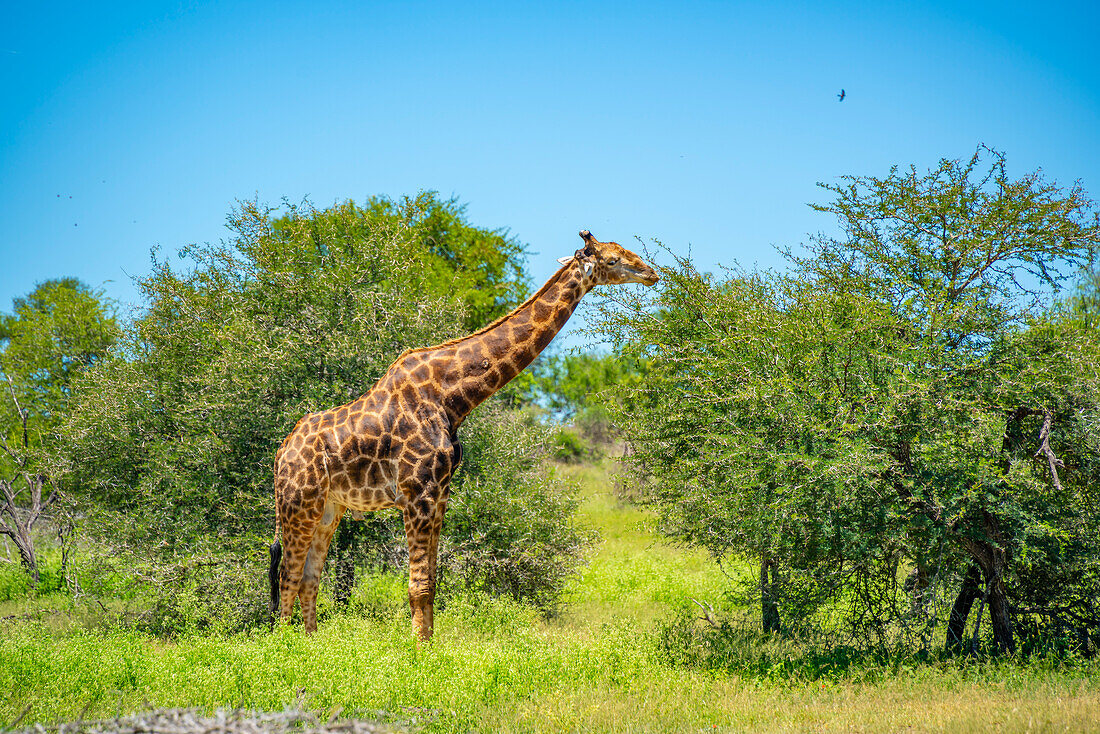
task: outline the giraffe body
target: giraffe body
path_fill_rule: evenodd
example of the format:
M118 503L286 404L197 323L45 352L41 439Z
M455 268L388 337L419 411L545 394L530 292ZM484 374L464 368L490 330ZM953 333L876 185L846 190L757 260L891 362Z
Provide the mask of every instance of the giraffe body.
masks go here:
M565 324L586 292L599 283L656 283L657 274L633 253L612 242L601 243L584 230L585 247L568 260L536 294L510 314L469 336L402 354L371 389L352 403L304 416L281 444L275 459L275 493L277 525L282 537L272 547L272 610L288 620L296 598L301 602L304 630L316 630L316 601L321 573L333 534L346 510L356 513L399 507L403 514L410 561L409 597L414 631L422 641L432 636L438 543L449 494L450 481L462 458L457 429L472 410L523 370L549 343Z

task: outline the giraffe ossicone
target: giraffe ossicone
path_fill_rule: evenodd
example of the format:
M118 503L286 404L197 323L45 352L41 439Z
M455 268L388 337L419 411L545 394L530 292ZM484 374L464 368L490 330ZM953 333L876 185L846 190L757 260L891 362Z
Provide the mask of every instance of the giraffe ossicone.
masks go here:
M275 461L276 542L271 546L272 613L287 621L298 598L306 632L316 630L316 602L321 573L331 540L342 516L397 507L403 512L410 566L409 599L414 633L423 641L432 637L439 538L449 495L450 481L462 458L457 430L471 411L527 367L563 327L584 295L596 285L634 283L653 286L659 275L637 255L614 242L599 242L587 229L579 233L586 244L571 257L558 259L562 266L531 298L507 315L472 334L432 346L403 352L371 389L351 403L304 416L279 447Z

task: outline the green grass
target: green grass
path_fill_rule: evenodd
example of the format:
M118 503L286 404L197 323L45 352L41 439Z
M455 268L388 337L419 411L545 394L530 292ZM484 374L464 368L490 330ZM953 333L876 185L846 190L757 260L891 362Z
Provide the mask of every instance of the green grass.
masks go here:
M615 621L627 621L650 628L654 621L692 598L714 602L722 593L726 580L712 559L704 551L671 547L657 539L651 531L652 519L644 510L618 501L611 490L606 466L581 465L564 467L563 471L581 484L583 501L579 513L582 521L600 530L602 541L587 569L567 587L565 611L560 622L567 627L579 630Z
M794 657L789 672L779 676L675 665L660 654L659 625L691 598L714 599L721 594L725 577L704 554L661 545L648 530L649 516L615 501L600 467L568 468L585 489L583 516L605 537L584 574L570 585L565 613L549 621L512 602L475 596L452 599L438 615L435 641L418 649L410 634L401 578L369 578L360 589L359 608L367 614L330 616L310 638L294 628L234 635L188 635L170 641L124 630L61 622L49 614L35 620L9 620L0 626L0 723L9 723L30 707L22 724L119 715L151 707L247 708L277 710L296 705L325 714L336 710L434 732L965 731L1100 731L1100 671L1095 664L935 661L925 664L860 660L826 674L807 674ZM765 654L781 658L785 650L779 645Z

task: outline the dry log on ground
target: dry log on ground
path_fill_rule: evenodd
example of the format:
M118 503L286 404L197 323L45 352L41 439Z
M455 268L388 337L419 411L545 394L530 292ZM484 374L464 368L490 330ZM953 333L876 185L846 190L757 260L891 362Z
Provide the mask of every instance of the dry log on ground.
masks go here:
M280 712L260 712L241 710L219 710L211 714L205 714L196 709L161 709L108 720L80 720L49 725L38 724L16 731L22 734L292 734L394 734L402 730L373 721L350 718L339 718L339 709L326 721L306 712L291 710Z

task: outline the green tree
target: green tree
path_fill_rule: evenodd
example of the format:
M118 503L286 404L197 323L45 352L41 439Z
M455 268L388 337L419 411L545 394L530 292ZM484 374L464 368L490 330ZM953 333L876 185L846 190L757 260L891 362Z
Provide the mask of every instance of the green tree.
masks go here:
M466 206L454 198L444 200L433 194L426 194L415 200L405 200L399 204L385 198L373 198L368 205L373 213L405 219L415 225L418 238L432 256L423 263L431 269L435 290L465 304L462 322L462 331L473 331L507 313L528 296L530 281L524 266L525 247L505 229L489 230L472 226L465 219Z
M32 532L34 526L59 497L59 485L45 474L42 457L54 449L54 431L65 412L76 374L104 357L117 337L117 326L109 304L96 292L74 278L44 281L28 295L14 300L12 314L0 315L0 376L3 398L0 402L0 481L0 534L10 537L36 586L40 579Z
M570 460L599 454L617 440L607 403L615 397L613 386L624 381L641 379L646 366L614 353L568 353L542 356L533 367L530 387L525 397L527 402L535 405L559 425L555 438L555 456L560 459Z
M994 639L1001 651L1015 647L1006 581L1021 557L1026 557L1047 527L1046 503L1035 495L1051 488L1061 500L1054 460L1047 469L1029 459L1037 451L1052 455L1050 432L1053 426L1075 446L1082 437L1074 431L1073 385L1092 376L1075 357L1075 344L1036 344L1027 337L1048 293L1062 286L1100 241L1094 205L1078 184L1067 191L1035 172L1014 180L1008 176L1003 155L981 147L968 162L945 161L926 175L895 170L885 178L848 179L846 185L826 186L837 198L818 210L836 215L848 237L841 241L818 237L808 255L793 260L828 287L856 279L863 293L887 305L902 324L918 384L897 396L893 424L875 439L896 463L895 489L912 513L941 531L981 569Z
M73 277L42 282L26 296L14 299L12 314L0 315L0 370L13 380L20 403L26 406L35 442L41 441L56 424L66 405L76 373L102 358L113 344L117 335L117 325L110 306L101 295Z
M584 412L591 404L600 402L601 396L609 387L632 377L639 371L638 366L628 363L617 354L577 353L553 355L542 361L536 374L535 397L551 414L564 420L569 420Z
M1096 364L1100 363L1095 335L1065 320L1051 327L1048 299L1100 238L1092 203L1078 186L1066 191L1035 173L1011 179L1000 154L981 147L969 161L946 160L926 174L894 169L884 178L860 177L822 186L836 198L817 210L837 216L843 238L819 236L791 258L791 274L734 274L723 282L697 273L685 260L666 270L654 301L622 299L627 309L606 314L601 332L627 334L620 348L652 360L648 382L624 398L620 418L636 447L634 466L654 479L652 499L673 536L701 543L718 554L739 554L759 560L763 617L775 619L767 599L784 602L791 622L841 617L853 636L893 645L899 632L926 646L937 625L936 588L961 583L947 626L949 644L958 644L974 599L985 600L995 647L1009 652L1017 644L1012 619L1028 613L1016 601L1039 572L1092 564L1088 538L1097 513L1089 487L1095 485ZM1076 587L1095 600L1095 588L1079 577Z

